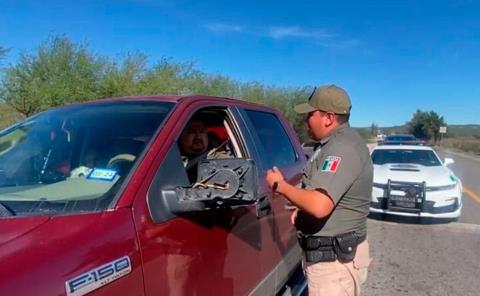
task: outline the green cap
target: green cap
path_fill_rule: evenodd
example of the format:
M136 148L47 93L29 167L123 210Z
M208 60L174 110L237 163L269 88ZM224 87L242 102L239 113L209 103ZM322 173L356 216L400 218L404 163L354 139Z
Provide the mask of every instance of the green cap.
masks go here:
M315 88L313 92L306 103L300 104L295 106L294 108L297 113L308 113L317 110L328 112L332 112L338 114L349 114L351 109L351 102L349 97L345 90L341 88L334 85L328 85Z

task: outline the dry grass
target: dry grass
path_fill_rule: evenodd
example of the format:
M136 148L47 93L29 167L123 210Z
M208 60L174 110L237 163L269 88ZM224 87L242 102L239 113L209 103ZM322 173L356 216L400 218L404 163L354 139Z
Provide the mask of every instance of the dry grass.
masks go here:
M467 137L449 138L443 139L440 146L442 147L449 148L466 152L471 154L480 155L480 136L475 136L473 137Z

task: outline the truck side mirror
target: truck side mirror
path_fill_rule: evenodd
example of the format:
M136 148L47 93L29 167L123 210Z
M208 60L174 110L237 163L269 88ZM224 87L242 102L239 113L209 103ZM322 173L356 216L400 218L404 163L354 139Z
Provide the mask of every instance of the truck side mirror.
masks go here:
M254 160L250 159L229 159L206 159L199 163L197 182L191 186L187 187L177 187L176 192L180 203L197 202L203 202L207 208L213 208L225 206L234 206L239 205L252 204L256 202L258 198L257 189L258 191L258 172Z
M254 204L258 199L258 169L253 159L215 159L205 160L199 163L198 172L198 178L196 184L189 184L188 178L182 163L179 151L175 148L167 156L158 172L148 196L148 205L152 220L156 223L160 223L185 213L196 212L219 208Z

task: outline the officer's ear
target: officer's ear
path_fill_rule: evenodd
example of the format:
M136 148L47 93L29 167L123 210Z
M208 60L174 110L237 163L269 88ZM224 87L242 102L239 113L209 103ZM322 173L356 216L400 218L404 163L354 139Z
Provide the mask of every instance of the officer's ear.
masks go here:
M335 113L331 112L325 112L325 113L324 117L325 116L327 120L326 125L329 126L330 126L336 122L336 117Z

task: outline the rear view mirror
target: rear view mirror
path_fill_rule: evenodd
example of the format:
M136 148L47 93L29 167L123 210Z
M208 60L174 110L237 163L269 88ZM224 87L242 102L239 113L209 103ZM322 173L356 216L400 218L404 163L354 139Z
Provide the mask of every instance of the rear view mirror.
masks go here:
M445 158L444 161L444 165L447 166L452 164L456 162L451 158Z
M206 208L212 208L224 206L231 206L255 203L258 198L257 194L258 182L258 174L255 162L251 159L207 159L200 163L198 169L198 177L197 182L190 187L179 187L175 189L180 203L201 202L205 204Z

